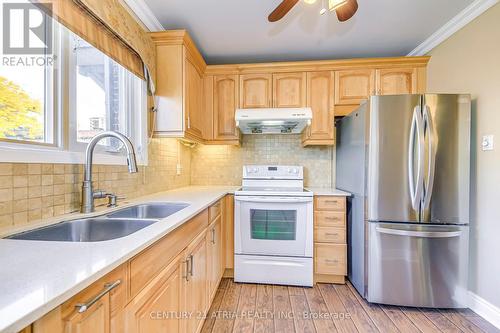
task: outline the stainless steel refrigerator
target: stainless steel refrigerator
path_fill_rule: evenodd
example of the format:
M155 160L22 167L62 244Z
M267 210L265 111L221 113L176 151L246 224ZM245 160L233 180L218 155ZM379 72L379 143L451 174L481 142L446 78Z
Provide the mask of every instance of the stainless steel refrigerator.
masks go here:
M375 96L337 123L337 152L336 163L337 187L352 193L348 227L348 276L355 287L369 302L407 306L451 308L466 307L468 261L470 149L470 96L449 94Z

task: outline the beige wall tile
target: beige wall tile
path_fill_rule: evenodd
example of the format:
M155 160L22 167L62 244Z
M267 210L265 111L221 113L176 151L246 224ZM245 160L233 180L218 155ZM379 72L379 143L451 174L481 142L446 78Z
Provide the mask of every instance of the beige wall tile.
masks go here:
M12 175L13 173L13 165L9 163L0 163L0 175Z

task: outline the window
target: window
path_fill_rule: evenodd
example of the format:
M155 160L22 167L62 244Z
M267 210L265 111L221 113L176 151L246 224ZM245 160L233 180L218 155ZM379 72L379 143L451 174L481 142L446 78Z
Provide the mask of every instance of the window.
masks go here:
M138 151L142 151L144 143L141 137L145 134L141 127L133 125L142 123L141 116L145 110L145 99L143 95L145 91L144 82L112 59L73 33L68 32L69 53L68 58L69 67L70 111L70 146L72 150L83 151L91 138L100 132L110 130L119 132L129 137ZM118 153L122 147L122 143L112 138L103 140L99 143L101 150L110 153Z
M52 19L53 55L45 55L55 60L42 66L28 66L24 65L8 66L0 65L0 149L25 149L72 153L70 157L80 156L78 161L68 160L63 162L82 162L83 154L77 155L73 152L83 152L91 138L100 132L109 130L118 131L127 136L133 142L139 163L147 163L147 148L146 83L106 55ZM98 154L107 155L106 162L112 161L115 156L122 154L122 143L114 139L106 139L101 141L97 150ZM27 154L27 162L32 161ZM116 162L124 159L117 157Z
M53 103L54 99L54 67L51 61L51 54L39 54L36 59L20 57L3 57L0 69L0 140L15 143L26 143L51 145L56 142L54 128L55 116ZM18 15L12 15L11 19L15 25L23 18ZM48 24L43 27L45 34L49 33Z

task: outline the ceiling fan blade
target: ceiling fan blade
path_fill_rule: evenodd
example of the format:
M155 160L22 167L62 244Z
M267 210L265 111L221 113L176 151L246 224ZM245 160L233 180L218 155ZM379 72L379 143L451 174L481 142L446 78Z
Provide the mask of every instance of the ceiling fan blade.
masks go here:
M356 0L348 0L347 3L336 9L336 13L339 21L343 22L349 20L356 12L358 8L358 4Z
M285 16L296 4L299 0L283 0L274 10L268 17L269 22L275 22L279 20Z

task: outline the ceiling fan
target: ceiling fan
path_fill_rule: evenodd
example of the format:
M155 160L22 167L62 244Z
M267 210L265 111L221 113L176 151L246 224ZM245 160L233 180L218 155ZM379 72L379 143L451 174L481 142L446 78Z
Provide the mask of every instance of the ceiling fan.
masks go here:
M340 22L348 21L356 12L358 8L357 0L327 0L328 4L328 10L331 11L335 11ZM285 16L300 0L283 0L268 17L269 22L275 22L279 20ZM320 11L321 16L322 15L327 12L327 7L323 5ZM304 0L305 3L310 4L314 4L317 0ZM325 5L326 0L322 0Z

